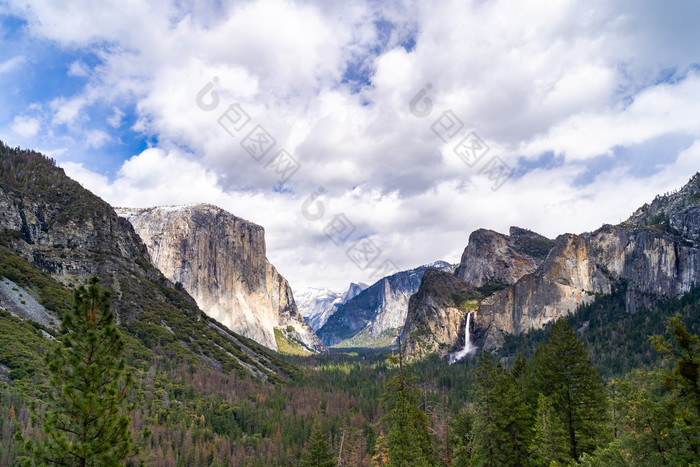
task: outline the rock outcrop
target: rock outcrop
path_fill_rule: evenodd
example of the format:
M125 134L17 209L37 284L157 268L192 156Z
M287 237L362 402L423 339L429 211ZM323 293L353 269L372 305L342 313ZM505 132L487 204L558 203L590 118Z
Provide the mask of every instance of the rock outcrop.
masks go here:
M70 307L72 288L94 275L102 279L102 286L112 291L111 301L120 329L141 347L147 355L151 352L191 363L200 362L215 370L235 371L242 375L248 374L258 379L281 381L289 377L285 369L289 365L272 352L232 332L221 329L215 321L203 314L192 297L162 274L150 261L148 250L127 220L119 217L111 206L68 177L53 161L38 153L5 146L0 141L0 251L4 267L14 269L10 275L22 280L27 294L18 289L23 296L8 307L12 313L42 323L43 307L58 317ZM31 291L38 304L26 297ZM14 299L6 296L1 300Z
M487 348L499 347L505 334L517 334L533 328L538 328L562 315L574 312L577 306L591 302L596 294L610 294L617 281L627 282L626 306L629 312L635 312L642 306L650 307L658 298L676 296L689 291L692 286L700 281L700 249L683 237L649 227L631 228L620 226L605 226L595 232L578 235L567 234L560 236L546 261L534 272L523 277L511 287L496 293L484 301L475 316L475 326L482 331L483 339L480 344Z
M405 348L408 357L419 357L428 353L436 353L442 357L446 357L451 350L464 345L464 331L467 314L477 308L482 298L481 292L470 284L447 272L435 270L428 270L423 277L418 291L411 297L408 307L408 312L401 335Z
M213 205L199 204L188 206L139 209L118 209L119 214L129 220L147 247L153 264L169 279L180 284L192 296L203 311L230 329L274 350L278 349L275 336L275 328L284 328L285 333L311 350L322 351L324 346L298 311L289 284L267 259L263 227L237 217Z
M507 334L517 334L542 327L547 323L576 310L578 306L591 302L599 294L608 294L621 283L626 284L625 304L630 313L652 305L661 298L681 295L700 282L700 174L696 174L680 191L657 197L652 203L637 210L627 221L615 226L606 225L595 231L578 235L565 234L552 241L531 232L512 227L509 236L482 229L473 233L456 272L457 276L486 296L474 312L472 324L476 344L487 349L499 347ZM411 299L406 323L415 322L426 323L437 344L453 350L459 344L451 331L460 327L452 319L463 322L443 293L435 295L436 285L421 287L422 295ZM458 290L463 286L443 276L444 286ZM417 317L427 316L426 309L430 309L435 323ZM416 348L408 333L406 337L408 348ZM434 283L440 278L431 277Z
M429 269L436 269L453 272L455 267L441 260L432 264L401 272L382 278L337 309L318 333L325 344L330 346L341 344L345 346L370 347L388 345L395 341L396 331L405 324L410 296L418 290L424 273Z
M48 273L60 283L70 288L83 284L88 277L95 275L103 279L103 286L113 289L115 297L112 306L120 319L129 319L137 313L133 306L122 300L122 289L126 278L158 283L160 287L173 287L154 267L149 267L147 250L128 222L119 218L111 206L85 189L65 175L64 171L40 154L26 151L16 152L0 144L0 151L6 152L2 157L2 163L8 165L0 170L0 230L8 234L8 245L12 251ZM187 302L187 306L196 310L196 304L184 293L179 297Z
M545 259L554 242L534 232L516 227L511 227L509 236L490 230L480 229L472 233L462 256L460 263L455 272L456 276L477 287L483 286L489 283L511 285L525 275L533 272Z

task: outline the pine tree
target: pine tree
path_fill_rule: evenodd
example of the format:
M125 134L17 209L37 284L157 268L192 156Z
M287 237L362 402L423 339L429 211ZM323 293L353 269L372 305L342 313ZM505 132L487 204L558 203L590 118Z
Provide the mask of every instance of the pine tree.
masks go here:
M411 366L403 361L403 351L399 334L399 348L398 355L390 357L391 362L398 365L398 373L386 381L386 388L382 398L386 413L381 421L387 425L387 432L386 439L388 447L389 461L388 465L401 467L408 466L430 466L435 464L435 458L429 428L429 418L419 407L421 392L416 386L417 378L412 372Z
M450 422L453 441L454 450L452 462L452 466L457 467L467 467L471 465L471 461L473 448L474 430L474 415L472 411L464 410L455 415Z
M475 396L474 449L474 464L484 466L508 465L515 466L526 465L528 457L527 450L529 444L530 428L528 408L524 401L522 389L518 379L499 364L494 365L488 353L484 352L479 360L476 373L477 387Z
M566 430L569 455L576 461L583 452L592 452L610 439L610 430L609 426L610 416L608 409L609 403L600 375L592 364L584 346L564 318L558 318L546 343L539 346L530 363L531 391L541 392L549 398L555 411L562 421Z
M670 359L671 364L652 371L634 370L610 385L615 387L615 409L619 421L618 438L606 448L597 450L593 456L583 456L582 465L598 466L603 465L655 466L660 465L696 465L700 455L700 415L698 411L700 404L700 338L688 332L680 314L668 319L667 331L672 336L672 340L662 336L654 336L652 340L657 350Z
M676 461L683 462L700 459L700 338L687 331L682 315L677 314L668 319L667 332L673 337L672 342L662 336L654 336L652 340L656 349L675 364L672 370L667 370L661 380L662 384L670 394L670 401L667 405L667 413L676 420L675 428L679 434L675 449L681 454L675 455Z
M624 451L633 465L668 465L679 439L675 416L669 408L675 405L673 399L663 387L663 377L660 371L633 370L623 378L613 382L617 394L613 402L619 425L618 438L610 446ZM602 456L610 455L606 452L599 449L591 459L600 460Z
M514 466L522 466L527 464L529 447L531 435L531 425L528 407L525 403L522 389L518 381L512 373L507 371L501 367L497 377L497 386L501 388L503 400L498 413L498 426L503 430L505 443L501 447L507 465Z
M652 339L656 349L668 358L674 359L676 365L672 372L664 377L664 383L669 389L674 391L687 403L695 418L700 419L700 338L696 335L692 335L687 331L682 315L678 314L668 319L667 332L673 336L673 342L662 336L656 336Z
M41 423L42 432L46 435L46 440L41 442L29 440L26 444L36 461L58 465L101 466L117 465L137 452L129 428L133 406L127 404L132 378L123 358L124 342L114 322L114 314L110 311L109 292L101 292L98 278L92 277L88 282L88 287L80 286L75 290L73 310L64 315L59 332L58 343L47 357L47 365L50 373L48 397L43 410L39 410L36 403L32 405L32 421Z
M301 467L334 467L335 463L331 449L327 440L327 433L323 428L321 418L317 417L313 424L312 430L301 459Z
M547 397L540 393L538 398L537 411L534 428L534 433L530 450L532 463L536 466L548 467L553 463L556 465L566 465L571 462L566 435L565 428L558 415L554 410L551 402Z
M475 416L474 427L474 437L473 464L483 466L495 466L502 463L500 447L503 440L503 434L498 425L498 410L501 403L501 395L497 383L496 373L497 369L487 352L483 352L477 365L476 376L477 385L474 402L474 412Z

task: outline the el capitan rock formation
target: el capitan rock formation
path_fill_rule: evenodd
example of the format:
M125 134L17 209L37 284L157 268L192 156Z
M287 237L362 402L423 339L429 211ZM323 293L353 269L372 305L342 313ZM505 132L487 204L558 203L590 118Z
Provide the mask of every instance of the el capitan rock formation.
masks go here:
M267 259L263 227L237 217L215 206L204 204L186 206L133 209L118 209L119 214L129 220L147 247L153 264L175 283L179 283L192 296L203 311L232 330L272 349L278 350L274 329L279 329L311 350L322 351L324 346L298 311L290 286Z

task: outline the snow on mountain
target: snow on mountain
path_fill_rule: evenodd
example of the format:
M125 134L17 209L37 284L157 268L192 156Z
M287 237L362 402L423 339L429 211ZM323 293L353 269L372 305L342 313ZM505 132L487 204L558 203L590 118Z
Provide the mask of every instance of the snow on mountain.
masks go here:
M328 289L312 288L310 287L294 293L295 302L299 311L305 319L308 324L315 330L320 329L337 309L337 307L345 303L356 296L368 287L365 283L351 283L347 291L343 292L336 292Z

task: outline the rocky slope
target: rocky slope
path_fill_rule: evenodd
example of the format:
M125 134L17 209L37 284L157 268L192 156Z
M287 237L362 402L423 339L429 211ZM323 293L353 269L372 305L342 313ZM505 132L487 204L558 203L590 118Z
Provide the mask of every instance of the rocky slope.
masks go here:
M394 342L397 329L404 325L406 318L410 296L417 291L424 273L429 269L438 269L452 272L455 267L443 261L439 261L430 265L423 266L410 270L402 271L381 279L338 308L337 310L318 331L319 336L327 346L336 345L364 347L369 347L387 345Z
M139 344L139 352L156 352L181 361L202 362L212 368L251 374L264 379L286 377L283 368L288 365L272 353L240 336L222 329L213 319L203 316L195 301L181 288L177 287L151 264L147 249L128 221L119 217L111 206L72 180L51 160L38 153L7 147L0 143L0 277L5 277L38 294L37 300L50 311L59 315L71 304L71 288L93 275L101 277L103 286L113 291L112 306L122 330Z
M141 209L118 209L117 212L131 223L147 247L153 264L169 279L180 284L192 296L203 311L230 329L274 350L278 350L275 328L314 351L324 350L324 346L298 311L289 284L266 258L264 229L260 226L237 217L215 206L202 204L188 206Z
M464 346L464 331L467 314L478 307L483 295L478 289L448 272L433 270L428 270L423 277L419 289L410 299L407 316L401 332L402 341L406 343L405 349L409 357L419 357L427 353L437 352L443 358L456 347Z
M455 274L459 278L475 286L480 287L490 283L510 285L514 283L523 276L532 272L543 262L553 245L553 241L534 232L516 227L511 227L509 236L491 230L479 229L471 234Z
M468 246L457 274L476 285L484 285L491 280L506 285L500 290L483 291L493 293L483 300L473 316L473 326L476 343L483 348L499 348L506 334L516 334L538 328L560 316L573 312L577 306L592 301L597 294L608 294L620 281L627 284L625 302L628 311L633 313L644 307L652 306L659 298L677 296L687 292L700 281L700 174L696 174L680 191L656 199L633 214L629 220L617 226L606 225L595 231L579 235L567 234L558 236L543 261L548 242L528 234L541 248L529 252L508 246L509 240L495 233L481 232L472 236L481 248ZM435 341L453 349L458 345L458 341L445 335L435 335ZM421 303L430 300L424 297L409 308L409 321L414 314L420 314ZM454 327L454 323L443 320L431 327Z
M368 287L365 283L352 283L346 292L335 292L328 289L308 288L294 293L295 300L299 311L314 331L318 331L327 321L330 316L337 311L338 307L354 297Z

